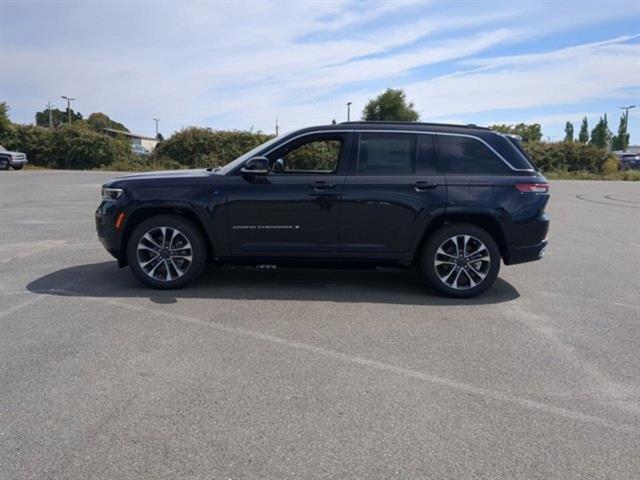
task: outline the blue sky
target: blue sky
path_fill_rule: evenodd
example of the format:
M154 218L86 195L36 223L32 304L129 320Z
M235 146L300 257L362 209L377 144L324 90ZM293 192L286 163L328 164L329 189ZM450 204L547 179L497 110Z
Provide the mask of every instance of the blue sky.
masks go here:
M621 105L637 104L630 117L631 142L640 143L640 1L530 1L332 1L140 2L130 1L44 2L0 0L0 101L9 102L13 121L29 124L49 100L63 109L62 95L78 97L75 107L85 115L101 110L138 133L153 133L155 116L165 136L190 124L218 129L251 129L273 132L276 116L283 131L346 119L346 102L352 102L352 118L358 118L367 101L388 87L404 89L424 121L486 124L499 123L540 122L546 138L561 139L565 121L574 121L576 132L584 115L592 127L600 115L607 112L612 130L617 130Z

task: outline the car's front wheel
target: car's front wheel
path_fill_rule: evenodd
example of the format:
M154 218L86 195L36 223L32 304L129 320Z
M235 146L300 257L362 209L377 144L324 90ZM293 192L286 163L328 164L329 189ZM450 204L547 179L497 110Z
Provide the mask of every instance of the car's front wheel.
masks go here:
M181 217L173 215L160 215L149 218L136 227L129 237L127 245L127 258L133 274L143 283L154 288L163 289L172 289L179 288L196 279L202 272L206 264L207 254L205 240L197 227L191 222Z
M471 224L457 223L443 226L432 234L427 240L422 250L421 267L430 284L440 292L452 297L465 298L476 296L490 287L495 281L499 272L501 257L498 247L491 235L481 228Z
M22 163L18 163L16 164L12 164L11 167L15 170L21 170L23 168L24 164Z

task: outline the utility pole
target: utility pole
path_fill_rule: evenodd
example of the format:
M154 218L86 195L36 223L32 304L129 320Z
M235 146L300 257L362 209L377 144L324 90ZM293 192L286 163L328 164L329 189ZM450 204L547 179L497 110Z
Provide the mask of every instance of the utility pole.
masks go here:
M157 118L153 118L155 125L156 139L158 139L159 129L158 125L159 123L159 119Z
M52 105L50 100L47 105L49 121L49 128L51 128L53 127L52 114Z
M352 103L353 102L347 102L346 107L347 105L347 121L350 121L350 107Z
M279 134L279 130L278 119L276 116L275 121L275 132L276 138Z
M70 125L72 121L71 116L71 107L70 109L71 101L73 101L77 99L65 96L61 96L62 99L66 99L67 101L68 122Z

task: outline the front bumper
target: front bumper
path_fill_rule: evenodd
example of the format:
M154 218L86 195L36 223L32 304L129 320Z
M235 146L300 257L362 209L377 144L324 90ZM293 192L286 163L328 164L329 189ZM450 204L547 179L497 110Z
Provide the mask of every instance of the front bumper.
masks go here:
M105 202L103 201L95 212L95 219L97 235L100 242L109 253L121 263L122 257L121 247L122 233L115 228L115 224L118 211L113 204L113 202Z

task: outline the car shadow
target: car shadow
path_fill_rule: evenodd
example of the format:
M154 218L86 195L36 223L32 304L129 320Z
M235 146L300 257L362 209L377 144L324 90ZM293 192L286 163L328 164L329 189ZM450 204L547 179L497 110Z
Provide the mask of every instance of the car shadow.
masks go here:
M491 289L479 296L469 299L453 299L442 296L423 282L417 269L401 269L381 268L369 270L282 268L271 270L262 270L250 267L210 266L196 282L180 290L155 290L144 287L125 269L119 269L114 262L103 262L65 268L48 274L29 283L26 288L33 293L79 297L128 298L148 298L153 302L162 304L175 303L180 299L196 298L246 300L318 301L415 305L426 305L493 304L511 301L519 297L519 293L511 284L499 278Z

